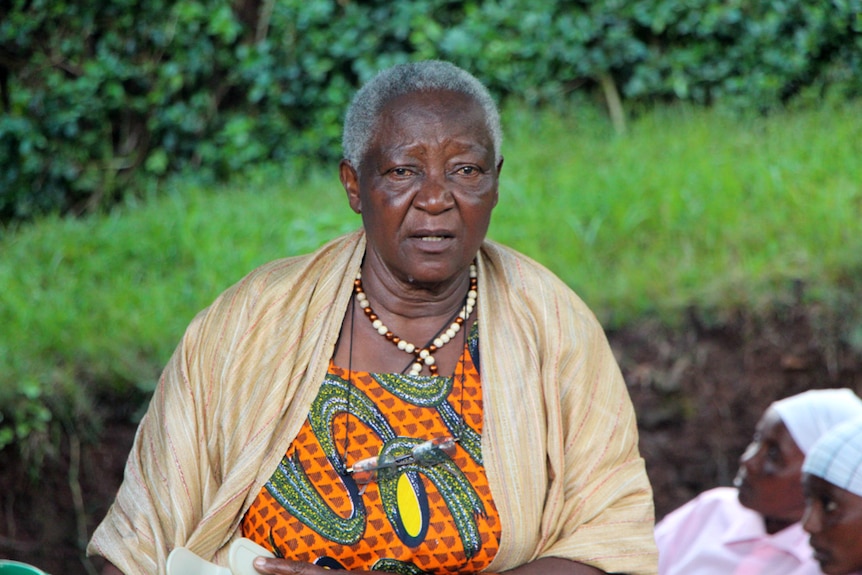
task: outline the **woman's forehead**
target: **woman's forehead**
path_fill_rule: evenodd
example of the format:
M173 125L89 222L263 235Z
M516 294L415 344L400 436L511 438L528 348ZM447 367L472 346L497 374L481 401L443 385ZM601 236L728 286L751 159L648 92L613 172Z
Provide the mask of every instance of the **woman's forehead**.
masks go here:
M763 439L767 439L779 443L791 445L798 447L792 436L777 410L770 407L764 413L757 425L757 432Z
M381 115L394 109L406 107L436 107L443 106L453 110L459 107L475 106L481 108L479 102L469 94L446 89L416 90L396 95L384 102L380 110Z
M810 497L821 496L826 496L843 504L862 510L862 496L857 495L852 492L842 488L819 476L811 473L805 473L803 476L803 485L806 495Z
M478 102L468 95L450 91L436 90L432 91L418 91L398 96L388 101L381 109L377 119L376 128L377 132L395 127L410 127L422 122L456 124L470 123L473 130L490 132L484 114L484 110Z
M770 406L762 415L756 426L756 430L761 434L774 434L787 433L787 429L777 410Z
M481 105L469 96L453 92L434 91L432 92L416 92L397 97L390 101L381 112L376 125L374 138L370 141L372 148L381 146L386 149L414 145L428 138L460 143L469 148L478 146L484 150L491 150L494 144Z

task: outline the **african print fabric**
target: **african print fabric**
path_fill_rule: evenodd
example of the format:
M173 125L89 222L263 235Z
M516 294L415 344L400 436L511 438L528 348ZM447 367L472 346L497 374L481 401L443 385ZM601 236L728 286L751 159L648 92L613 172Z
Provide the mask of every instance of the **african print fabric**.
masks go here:
M497 552L500 534L499 518L490 493L481 454L482 402L478 360L478 330L474 327L453 377L351 372L330 363L328 373L302 429L244 517L242 533L283 557L338 569L380 570L395 573L474 573L487 567ZM451 458L443 453L441 462L425 466L414 462L379 470L376 481L360 485L346 470L356 462L380 454L402 456L428 439L457 437L456 451Z

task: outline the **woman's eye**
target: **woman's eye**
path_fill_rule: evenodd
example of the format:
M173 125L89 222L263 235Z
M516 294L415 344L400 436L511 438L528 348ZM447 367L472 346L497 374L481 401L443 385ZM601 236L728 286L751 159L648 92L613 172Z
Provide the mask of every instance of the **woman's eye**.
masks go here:
M838 510L838 503L834 500L830 498L824 498L821 503L825 512L828 513L832 513Z
M412 172L410 169L402 167L398 167L393 169L392 169L390 173L398 177L402 177L410 175Z
M767 456L770 460L774 461L778 461L781 457L781 453L778 447L773 445L768 447L767 452Z

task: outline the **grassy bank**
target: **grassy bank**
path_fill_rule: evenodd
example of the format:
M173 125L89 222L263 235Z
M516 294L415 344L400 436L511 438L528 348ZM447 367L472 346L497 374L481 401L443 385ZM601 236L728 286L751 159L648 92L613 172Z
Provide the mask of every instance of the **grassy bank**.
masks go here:
M604 125L591 123L588 118L518 118L510 135L508 178L493 233L549 265L594 306L606 325L619 325L646 313L657 313L668 321L687 304L710 306L758 305L770 300L792 280L802 280L813 286L829 283L862 263L862 154L862 127L856 119L862 108L861 104L742 120L713 112L680 108L662 109L636 120L625 137L614 137Z
M610 328L650 315L672 323L689 304L717 310L766 305L802 282L811 298L834 297L834 285L862 269L862 126L862 102L745 120L724 116L719 112L680 108L659 109L631 121L627 135L616 135L602 115L586 107L560 113L507 110L502 193L489 234L545 263L578 291ZM192 315L255 266L274 258L307 252L337 234L357 227L360 221L347 206L333 165L301 178L284 169L264 168L220 187L203 186L191 180L172 181L151 201L128 205L110 215L73 221L50 218L7 232L0 240L0 407L0 447L11 442L39 442L48 420L80 421L94 408L93 393L147 393Z

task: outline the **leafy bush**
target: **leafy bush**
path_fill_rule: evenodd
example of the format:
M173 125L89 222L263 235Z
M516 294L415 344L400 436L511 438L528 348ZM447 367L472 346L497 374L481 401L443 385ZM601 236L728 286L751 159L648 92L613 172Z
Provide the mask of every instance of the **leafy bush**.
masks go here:
M817 99L831 85L858 94L862 89L862 0L770 0L758 3L741 0L550 0L539 3L526 0L417 0L409 2L324 0L102 0L86 3L63 0L13 0L0 7L0 85L4 115L0 119L0 221L27 218L46 211L81 213L114 203L137 184L129 176L141 172L157 177L187 169L220 178L263 160L282 161L296 155L329 159L337 155L341 116L354 89L380 68L411 59L444 57L466 67L485 80L501 99L512 96L532 102L561 104L572 90L597 90L622 122L620 99L632 104L671 99L769 109L801 93Z

